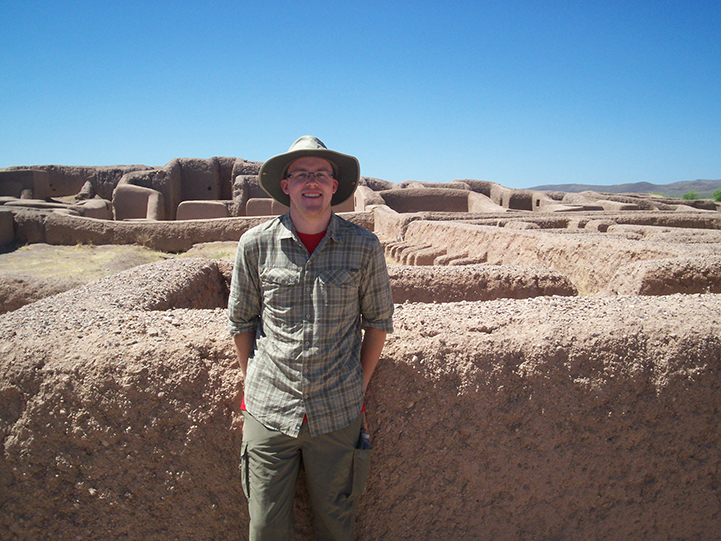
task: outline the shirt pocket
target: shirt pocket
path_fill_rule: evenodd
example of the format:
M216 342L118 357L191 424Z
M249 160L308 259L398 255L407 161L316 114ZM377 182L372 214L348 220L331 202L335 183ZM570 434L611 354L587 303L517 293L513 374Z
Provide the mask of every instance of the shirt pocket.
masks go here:
M338 317L339 313L349 310L353 312L357 315L358 291L360 276L360 272L356 269L329 269L319 273L319 286L321 297L325 304L329 309L329 317Z
M288 303L293 301L292 295L294 288L300 283L300 271L294 268L268 268L263 270L260 276L263 292L263 296L267 305L274 306L283 306L288 307Z
M319 278L324 285L328 287L350 287L357 288L359 277L359 271L356 269L329 269L319 273Z

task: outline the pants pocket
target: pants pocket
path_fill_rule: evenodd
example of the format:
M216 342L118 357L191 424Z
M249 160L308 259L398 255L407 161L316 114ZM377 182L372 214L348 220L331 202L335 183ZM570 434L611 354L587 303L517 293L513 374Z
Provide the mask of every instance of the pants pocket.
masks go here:
M241 468L240 466L241 474L241 481L242 489L247 500L250 500L249 468L248 445L245 443L243 443L241 447Z
M352 491L349 499L356 499L364 492L366 485L370 467L371 448L357 448L354 450L353 465L353 482ZM363 445L361 440L359 446Z

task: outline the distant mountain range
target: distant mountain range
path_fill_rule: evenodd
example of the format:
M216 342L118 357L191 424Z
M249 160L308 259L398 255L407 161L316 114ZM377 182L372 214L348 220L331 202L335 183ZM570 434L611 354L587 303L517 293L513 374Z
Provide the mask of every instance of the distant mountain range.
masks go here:
M711 198L714 191L721 190L721 179L717 180L703 180L683 181L662 185L645 182L632 183L603 186L599 185L567 184L537 186L529 189L540 191L558 191L570 193L576 193L586 191L592 191L606 193L658 193L668 197L679 197L690 192L695 192L702 198Z

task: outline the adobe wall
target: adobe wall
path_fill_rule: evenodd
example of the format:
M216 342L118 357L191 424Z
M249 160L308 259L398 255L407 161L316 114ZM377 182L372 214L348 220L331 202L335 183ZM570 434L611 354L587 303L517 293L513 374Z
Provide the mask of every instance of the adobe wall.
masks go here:
M179 204L188 201L223 201L230 216L256 215L268 211L266 201L246 207L248 201L258 197L268 198L258 184L257 175L262 163L231 157L213 157L209 159L175 158L159 169L141 165L106 166L96 167L51 165L0 169L0 195L10 195L22 200L1 204L48 209L59 204L58 197L73 197L79 201L97 197L113 203L113 219L175 220ZM379 179L362 176L359 190L354 200L336 210L341 212L362 211L376 205L386 205L398 213L478 213L495 214L504 212L549 213L655 210L687 212L693 210L700 213L717 211L721 206L710 200L687 201L661 198L643 194L605 194L594 192L571 194L511 189L489 181L466 179L444 183L407 181L395 184ZM128 209L124 207L132 199L116 192L116 187L124 183L158 191L152 198L138 198L138 209ZM63 202L67 211L83 215L83 208ZM144 202L151 199L163 203L162 209L148 207ZM193 219L203 217L204 212L188 216ZM110 219L110 216L95 214L96 218Z
M706 294L624 298L544 297L535 299L396 305L395 332L389 339L367 394L367 420L374 448L368 488L360 500L358 539L714 539L721 526L721 457L717 451L721 443L721 295ZM0 432L4 444L0 460L0 538L72 540L86 538L141 540L194 539L247 539L247 506L240 487L238 470L242 423L238 410L243 385L225 324L229 264L191 259L148 264L24 307L0 317ZM303 483L295 504L299 539L312 539Z
M15 228L15 243L36 243L40 242L59 245L92 244L137 244L161 251L172 252L186 251L196 244L206 242L238 240L243 232L252 227L273 218L272 216L247 217L178 221L113 221L87 218L58 213L44 213L29 211L20 211L14 214ZM367 228L373 230L373 215L369 213L343 213L343 217Z
M158 193L162 195L164 207L164 216L169 220L174 219L177 207L182 200L181 191L182 178L181 180L182 170L179 160L173 160L161 168L153 169L128 173L119 180L118 185L122 185L127 184L157 191ZM118 194L114 189L112 198L114 208L117 208L116 199ZM136 211L144 216L145 207ZM121 220L123 216L117 216L117 210L115 211L116 219Z
M541 296L574 296L579 293L568 277L558 272L546 269L512 266L496 266L483 263L452 266L426 265L422 266L406 265L391 265L388 269L394 301L398 303L415 302L421 303L490 300L501 298L527 298Z
M25 200L30 199L39 199L43 200L50 196L51 190L50 175L45 171L41 171L29 169L20 169L10 171L4 170L0 170L0 197L5 197L21 199Z
M360 504L359 539L714 539L721 528L721 425L717 422L721 401L721 215L716 204L586 192L578 195L511 190L491 182L466 180L446 184L406 182L399 185L364 177L356 197L364 211L343 216L379 234L388 257L410 265L391 268L396 331L389 339L367 395L367 420L374 442L372 474ZM40 297L70 285L39 282L34 302L0 317L0 533L2 539L245 539L248 512L238 479L242 383L225 323L230 263L203 260L173 260L137 268L48 298ZM258 163L232 158L182 159L155 170L142 165L101 168L46 166L31 168L55 195L111 196L119 180L159 192L171 217L183 199L233 201L230 211L240 213L249 199L265 195L257 184ZM1 210L0 240L57 244L139 244L167 252L182 252L201 242L232 240L270 216L181 221L109 221L47 211L56 203L25 201L39 210ZM306 487L302 481L295 504L300 539L311 539ZM20 279L5 281L4 290L20 287Z
M153 168L143 165L90 166L38 165L40 166L16 167L9 167L1 170L10 174L24 170L30 170L44 172L48 177L46 194L37 197L60 197L76 195L88 188L90 196L98 195L104 199L111 200L113 190L124 174L135 171L148 170Z
M44 165L24 167L10 167L0 170L0 195L12 195L20 199L21 193L25 189L24 198L44 199L74 196L83 199L98 197L108 201L112 201L115 187L122 182L157 190L162 194L166 206L164 216L168 219L173 219L178 205L183 200L233 200L233 182L236 177L244 175L257 175L261 163L232 157L213 157L209 159L179 158L172 160L162 167L151 167L143 165L99 166L78 166ZM28 174L36 176L28 180Z
M9 210L3 209L0 208L0 246L12 244L15 240L14 225L13 213Z
M421 245L430 243L444 246L449 253L456 252L485 259L490 264L520 265L558 270L570 278L581 294L596 294L604 288L620 268L635 261L687 257L705 249L664 243L639 243L634 240L597 234L556 235L542 230L520 230L454 222L416 220L409 223L403 236L405 241Z
M398 213L433 211L446 212L468 212L468 192L461 190L430 188L411 188L396 189L379 192L386 205Z
M124 176L119 182L138 185L156 190L162 193L165 203L165 215L168 220L174 220L180 202L198 200L202 201L213 200L228 201L235 198L234 183L237 177L246 177L257 174L260 164L233 157L213 157L209 159L179 158L170 161L164 167L135 172ZM247 188L241 188L238 196L247 200Z

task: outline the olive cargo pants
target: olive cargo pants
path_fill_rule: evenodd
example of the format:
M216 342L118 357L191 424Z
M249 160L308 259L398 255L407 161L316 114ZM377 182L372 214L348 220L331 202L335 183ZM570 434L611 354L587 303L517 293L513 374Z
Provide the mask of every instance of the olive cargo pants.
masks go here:
M285 541L294 539L293 512L292 507L301 461L304 466L313 515L313 526L316 540L354 540L354 526L358 498L364 489L369 468L370 449L362 449L361 436L362 414L346 428L311 438L307 423L303 423L299 436L294 438L265 427L247 412L243 412L245 418L241 456L241 471L243 490L248 500L251 541Z

